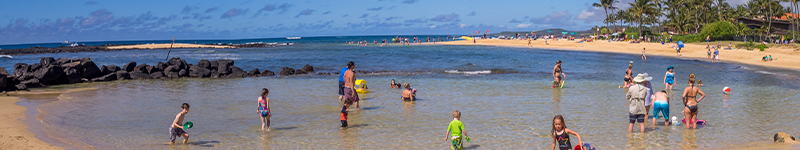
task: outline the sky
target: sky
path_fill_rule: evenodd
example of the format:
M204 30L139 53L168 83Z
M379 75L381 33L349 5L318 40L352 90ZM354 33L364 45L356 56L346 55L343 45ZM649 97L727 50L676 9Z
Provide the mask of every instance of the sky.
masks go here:
M590 6L598 0L541 0L497 1L473 0L448 1L440 0L364 0L352 1L330 0L224 0L139 0L133 1L111 0L30 0L28 1L7 1L0 5L0 44L49 43L67 40L75 41L163 40L175 38L180 39L239 39L287 37L373 35L442 35L446 34L463 35L473 32L529 31L551 28L561 28L571 30L587 30L599 23L605 18L604 10ZM628 3L634 0L621 0L617 5L623 9L629 7ZM727 0L732 6L743 3L747 0Z

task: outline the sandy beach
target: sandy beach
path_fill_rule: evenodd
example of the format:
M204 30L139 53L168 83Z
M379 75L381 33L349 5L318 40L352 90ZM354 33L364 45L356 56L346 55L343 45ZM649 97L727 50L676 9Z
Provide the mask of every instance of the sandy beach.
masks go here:
M19 119L26 117L25 112L28 108L14 104L20 100L19 97L0 97L0 109L0 116L3 120L0 124L0 149L20 149L18 150L27 149L63 149L58 147L53 146L38 139L33 133L28 130L28 125Z
M209 45L195 44L175 43L174 45L168 44L150 44L132 45L112 46L106 47L109 49L169 49L171 45L173 49L184 48L237 48L233 46L227 46Z
M675 49L671 47L675 43L667 43L663 45L659 43L639 43L617 42L600 41L579 43L575 41L562 40L558 41L552 40L548 40L549 45L545 45L545 40L541 39L532 41L530 47L527 40L510 40L488 39L480 39L475 42L466 40L458 41L441 42L436 44L459 45L478 45L501 46L524 47L572 50L634 54L641 54L643 48L647 49L646 56L657 56L678 57ZM720 50L720 60L724 62L731 62L754 65L772 67L792 69L800 69L800 59L800 51L788 48L771 46L772 47L762 52L758 50L748 51L744 49L724 50ZM686 44L681 53L683 58L692 58L700 60L707 60L706 45L690 44ZM772 55L774 60L765 62L760 59L765 55ZM639 56L629 59L635 61L642 60ZM727 42L722 44L727 47Z

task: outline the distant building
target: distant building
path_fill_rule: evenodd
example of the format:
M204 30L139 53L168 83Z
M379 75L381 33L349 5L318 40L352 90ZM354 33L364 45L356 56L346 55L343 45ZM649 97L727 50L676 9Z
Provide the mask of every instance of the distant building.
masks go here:
M787 31L791 31L791 25L792 25L789 21L785 20L783 20L787 17L785 16L783 17L779 17L781 18L775 17L772 21L772 31L771 29L772 34L785 35L789 35L791 34ZM761 19L747 18L741 17L737 17L733 19L736 19L738 23L742 23L752 29L762 28L762 26L766 26L770 23L766 21ZM798 14L794 14L794 15L799 16ZM790 15L792 14L788 14L786 15Z

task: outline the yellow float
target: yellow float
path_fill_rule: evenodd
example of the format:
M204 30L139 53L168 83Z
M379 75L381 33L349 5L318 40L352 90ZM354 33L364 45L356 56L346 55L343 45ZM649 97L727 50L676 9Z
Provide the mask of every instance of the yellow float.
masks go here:
M365 80L361 79L357 79L355 82L356 86L355 84L356 92L359 93L368 93L371 91L368 89L367 82Z
M473 38L467 36L463 36L460 38L467 40L473 40Z

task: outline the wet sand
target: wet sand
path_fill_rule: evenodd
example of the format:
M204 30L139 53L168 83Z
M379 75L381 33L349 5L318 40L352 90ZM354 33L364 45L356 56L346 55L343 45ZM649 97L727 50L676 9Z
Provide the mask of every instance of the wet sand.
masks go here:
M532 41L530 46L528 46L528 40L510 40L488 39L479 39L475 42L466 40L459 41L437 42L437 44L454 45L480 45L501 46L524 47L573 50L600 52L625 53L628 54L641 54L643 48L647 48L646 56L657 56L678 57L675 49L671 47L675 43L667 43L663 45L659 43L639 43L617 42L600 41L579 43L575 41L562 40L558 41L552 40L548 40L549 45L545 45L545 40L541 39ZM724 62L732 62L753 65L792 69L800 69L800 59L800 52L793 49L782 47L774 47L774 46L762 52L758 50L748 51L744 49L724 50L720 50L720 60ZM707 52L706 45L692 44L685 44L681 51L682 58L689 58L701 60L707 60ZM772 55L774 61L765 62L760 59L765 55ZM641 60L641 57L636 57L631 60ZM724 48L728 44L723 44Z
M131 45L113 46L109 46L106 48L111 49L169 49L170 47L174 49L183 48L237 48L233 46L206 45L198 44L192 44L176 43L172 45L168 43L166 44L151 44Z
M28 130L29 126L19 119L26 118L25 112L28 108L14 104L20 101L20 97L0 97L0 118L4 121L0 121L0 149L39 149L43 150L56 149L63 149L42 141L35 136L32 132Z

